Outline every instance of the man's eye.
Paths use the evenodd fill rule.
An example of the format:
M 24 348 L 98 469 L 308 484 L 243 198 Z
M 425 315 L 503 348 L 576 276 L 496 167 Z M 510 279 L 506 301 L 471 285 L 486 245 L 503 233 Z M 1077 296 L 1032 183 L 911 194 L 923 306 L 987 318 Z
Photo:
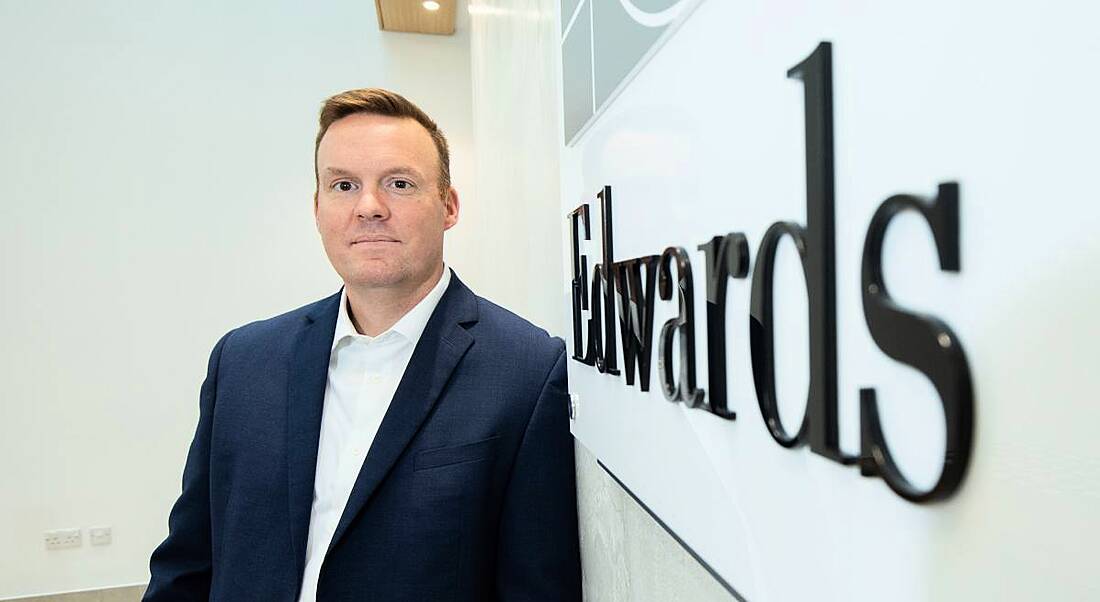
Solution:
M 332 188 L 337 191 L 342 192 L 348 192 L 352 191 L 356 189 L 356 185 L 352 182 L 345 180 L 341 180 L 333 183 Z
M 410 191 L 415 188 L 415 184 L 408 180 L 402 179 L 396 179 L 391 181 L 390 185 L 395 188 L 401 191 Z

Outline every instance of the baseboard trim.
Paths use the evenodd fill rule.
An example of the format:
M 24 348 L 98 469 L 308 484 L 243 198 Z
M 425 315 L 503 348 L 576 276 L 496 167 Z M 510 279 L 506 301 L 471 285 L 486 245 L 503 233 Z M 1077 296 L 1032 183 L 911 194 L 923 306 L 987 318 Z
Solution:
M 0 598 L 0 602 L 49 602 L 56 597 L 66 597 L 66 602 L 78 602 L 81 598 L 83 594 L 93 595 L 118 590 L 139 587 L 143 588 L 147 586 L 146 582 L 133 583 L 66 591 L 47 593 L 31 594 Z

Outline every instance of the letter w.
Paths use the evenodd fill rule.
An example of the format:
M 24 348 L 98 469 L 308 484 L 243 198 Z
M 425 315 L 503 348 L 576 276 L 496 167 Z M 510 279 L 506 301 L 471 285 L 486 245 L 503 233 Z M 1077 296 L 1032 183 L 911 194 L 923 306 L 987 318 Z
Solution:
M 615 263 L 615 286 L 618 293 L 620 324 L 626 380 L 627 385 L 634 385 L 635 369 L 638 373 L 641 391 L 648 391 L 649 387 L 653 334 L 654 291 L 659 255 L 648 255 Z M 644 268 L 644 289 L 643 286 L 643 266 Z

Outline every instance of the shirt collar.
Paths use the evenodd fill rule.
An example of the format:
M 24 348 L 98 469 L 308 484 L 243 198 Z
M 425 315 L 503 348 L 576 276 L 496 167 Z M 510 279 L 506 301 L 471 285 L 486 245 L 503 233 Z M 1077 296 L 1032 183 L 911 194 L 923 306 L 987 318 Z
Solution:
M 386 336 L 390 333 L 397 333 L 414 343 L 418 341 L 436 307 L 449 285 L 451 278 L 451 271 L 444 263 L 442 275 L 436 284 L 427 295 L 387 330 L 374 337 L 359 334 L 356 330 L 348 312 L 347 290 L 345 285 L 341 293 L 340 303 L 331 350 L 335 348 L 342 340 L 348 337 L 357 338 L 364 338 L 369 341 Z

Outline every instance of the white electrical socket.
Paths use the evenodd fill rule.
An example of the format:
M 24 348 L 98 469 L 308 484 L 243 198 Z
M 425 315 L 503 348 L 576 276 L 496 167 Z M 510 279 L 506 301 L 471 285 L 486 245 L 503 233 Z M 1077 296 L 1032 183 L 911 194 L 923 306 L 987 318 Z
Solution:
M 103 527 L 93 527 L 89 528 L 89 540 L 91 545 L 96 546 L 110 545 L 112 538 L 111 526 L 105 526 Z
M 45 544 L 47 549 L 51 550 L 71 548 L 78 548 L 82 546 L 82 533 L 80 528 L 73 529 L 60 529 L 45 532 L 44 537 Z

